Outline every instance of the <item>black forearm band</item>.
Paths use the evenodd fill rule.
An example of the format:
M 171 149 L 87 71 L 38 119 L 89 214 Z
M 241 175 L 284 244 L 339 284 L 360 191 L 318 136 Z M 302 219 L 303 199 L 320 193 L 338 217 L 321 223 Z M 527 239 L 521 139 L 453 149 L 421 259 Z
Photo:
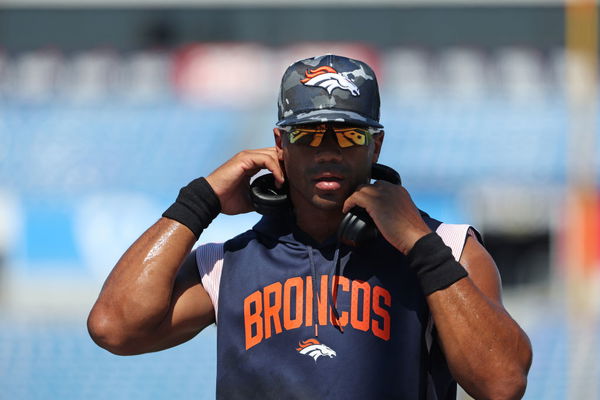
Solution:
M 161 216 L 172 219 L 179 222 L 189 228 L 195 235 L 198 238 L 203 231 L 221 211 L 221 207 L 219 199 L 206 179 L 202 177 L 194 180 L 180 190 L 179 194 L 176 200 Z
M 445 245 L 441 237 L 433 232 L 419 239 L 410 251 L 407 256 L 408 265 L 416 274 L 425 295 L 428 295 L 434 292 L 445 288 L 468 275 L 467 271 L 454 259 L 451 249 Z

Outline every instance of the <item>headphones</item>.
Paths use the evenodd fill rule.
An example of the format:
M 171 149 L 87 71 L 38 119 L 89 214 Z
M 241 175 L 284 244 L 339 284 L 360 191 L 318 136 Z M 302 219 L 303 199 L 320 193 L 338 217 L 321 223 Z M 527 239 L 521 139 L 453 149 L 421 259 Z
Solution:
M 265 174 L 255 179 L 250 186 L 250 196 L 254 207 L 257 212 L 263 215 L 278 215 L 291 209 L 291 203 L 287 194 L 287 185 L 285 184 L 279 189 L 276 188 L 273 174 Z M 346 214 L 340 224 L 337 234 L 338 239 L 344 244 L 352 246 L 359 246 L 375 238 L 378 234 L 375 224 L 366 211 L 362 207 L 355 206 Z M 385 165 L 374 163 L 372 166 L 371 175 L 372 179 L 379 180 L 383 180 L 394 184 L 401 185 L 401 179 L 399 174 L 393 169 Z

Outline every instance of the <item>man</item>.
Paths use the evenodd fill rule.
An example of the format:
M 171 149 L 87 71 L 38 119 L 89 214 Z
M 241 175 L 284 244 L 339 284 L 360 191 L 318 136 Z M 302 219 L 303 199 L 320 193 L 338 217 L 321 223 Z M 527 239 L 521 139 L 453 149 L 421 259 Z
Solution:
M 328 55 L 296 62 L 284 73 L 279 101 L 279 121 L 274 131 L 275 147 L 240 152 L 205 178 L 196 179 L 181 190 L 176 202 L 124 253 L 107 280 L 87 322 L 91 336 L 101 346 L 116 354 L 137 354 L 165 349 L 189 340 L 209 324 L 218 323 L 217 397 L 224 398 L 353 398 L 450 399 L 456 396 L 456 381 L 475 398 L 503 399 L 522 397 L 531 360 L 531 346 L 526 335 L 502 306 L 500 280 L 494 261 L 480 243 L 476 232 L 468 226 L 443 224 L 418 211 L 404 187 L 384 181 L 369 183 L 372 166 L 378 159 L 384 136 L 379 119 L 379 97 L 376 76 L 366 63 L 338 56 Z M 278 188 L 286 187 L 291 204 L 274 216 L 266 216 L 251 230 L 222 244 L 205 244 L 189 254 L 202 231 L 218 213 L 237 214 L 254 210 L 249 194 L 249 179 L 261 169 L 271 170 Z M 378 237 L 354 248 L 338 242 L 336 233 L 345 213 L 357 206 L 366 210 L 380 233 Z

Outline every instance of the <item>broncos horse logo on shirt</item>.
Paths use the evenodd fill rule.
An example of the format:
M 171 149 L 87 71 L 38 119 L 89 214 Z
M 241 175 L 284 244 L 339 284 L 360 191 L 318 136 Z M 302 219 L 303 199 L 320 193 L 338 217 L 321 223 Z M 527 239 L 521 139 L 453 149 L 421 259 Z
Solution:
M 323 356 L 327 356 L 331 359 L 337 355 L 335 351 L 325 345 L 320 343 L 318 340 L 313 338 L 314 339 L 309 339 L 299 343 L 299 347 L 296 349 L 300 354 L 307 355 L 313 358 L 316 362 L 319 357 Z
M 349 91 L 354 96 L 359 96 L 360 92 L 355 83 L 344 73 L 338 73 L 334 68 L 327 66 L 323 66 L 318 68 L 306 71 L 305 74 L 306 78 L 300 80 L 300 82 L 307 86 L 321 87 L 327 90 L 330 95 L 335 88 Z

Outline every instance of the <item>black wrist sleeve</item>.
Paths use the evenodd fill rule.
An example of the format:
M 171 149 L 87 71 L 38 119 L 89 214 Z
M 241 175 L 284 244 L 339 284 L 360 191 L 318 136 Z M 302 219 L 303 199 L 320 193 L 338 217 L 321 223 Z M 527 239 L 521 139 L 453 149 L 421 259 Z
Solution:
M 441 237 L 433 232 L 419 239 L 407 255 L 409 267 L 415 272 L 423 290 L 426 295 L 445 288 L 468 275 L 467 271 L 454 259 L 451 249 L 445 245 Z
M 202 177 L 194 180 L 180 190 L 179 194 L 176 200 L 162 215 L 162 216 L 179 222 L 189 228 L 195 235 L 198 238 L 203 231 L 221 211 L 221 207 L 219 199 L 206 179 Z

